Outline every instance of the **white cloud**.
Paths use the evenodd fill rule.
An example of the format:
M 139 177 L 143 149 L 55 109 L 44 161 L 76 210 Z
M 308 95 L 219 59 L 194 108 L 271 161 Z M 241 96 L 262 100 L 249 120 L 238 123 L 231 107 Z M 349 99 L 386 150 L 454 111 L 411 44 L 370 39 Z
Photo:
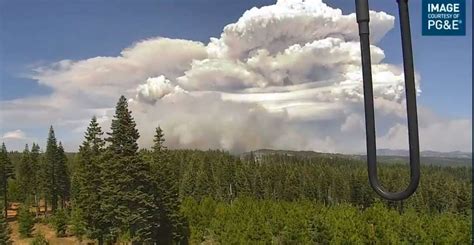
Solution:
M 119 56 L 115 57 L 98 57 L 77 61 L 64 60 L 45 67 L 36 68 L 33 78 L 37 79 L 39 83 L 52 87 L 59 96 L 74 97 L 89 97 L 91 102 L 96 101 L 102 106 L 106 104 L 111 105 L 118 95 L 130 93 L 139 84 L 148 78 L 163 75 L 169 79 L 173 79 L 184 74 L 184 72 L 190 68 L 191 62 L 195 59 L 202 59 L 207 56 L 204 44 L 197 42 L 186 40 L 163 38 L 154 38 L 138 42 L 132 46 L 123 50 Z
M 187 40 L 156 38 L 140 41 L 125 49 L 116 57 L 96 57 L 79 61 L 65 60 L 35 70 L 33 78 L 53 89 L 52 95 L 1 102 L 2 112 L 0 123 L 17 128 L 34 126 L 46 130 L 51 123 L 70 136 L 64 142 L 69 151 L 76 150 L 82 138 L 82 133 L 93 114 L 98 116 L 104 129 L 108 128 L 116 100 L 122 94 L 130 98 L 130 106 L 141 134 L 140 145 L 145 147 L 151 144 L 154 127 L 160 125 L 165 131 L 168 146 L 180 148 L 219 148 L 237 152 L 262 148 L 274 148 L 339 152 L 363 152 L 365 147 L 363 97 L 358 36 L 355 14 L 344 15 L 341 10 L 332 8 L 318 0 L 287 0 L 268 6 L 250 9 L 236 22 L 226 26 L 219 38 L 212 38 L 208 44 Z M 385 53 L 376 43 L 394 26 L 394 17 L 382 12 L 371 12 L 372 54 L 377 130 L 381 147 L 406 148 L 405 109 L 403 72 L 401 67 L 384 62 Z M 458 149 L 469 150 L 471 146 L 471 119 L 461 120 L 447 119 L 436 115 L 428 108 L 420 107 L 420 135 L 423 149 L 446 150 Z M 417 85 L 421 95 L 419 76 L 417 74 Z
M 26 135 L 22 130 L 18 129 L 16 130 L 7 132 L 3 134 L 2 139 L 7 140 L 21 140 L 26 138 Z
M 7 150 L 23 150 L 25 146 L 25 144 L 30 144 L 30 147 L 32 142 L 36 142 L 36 138 L 32 137 L 29 137 L 24 131 L 20 129 L 15 129 L 17 130 L 13 130 L 2 133 L 0 138 L 1 142 L 5 144 L 7 148 Z

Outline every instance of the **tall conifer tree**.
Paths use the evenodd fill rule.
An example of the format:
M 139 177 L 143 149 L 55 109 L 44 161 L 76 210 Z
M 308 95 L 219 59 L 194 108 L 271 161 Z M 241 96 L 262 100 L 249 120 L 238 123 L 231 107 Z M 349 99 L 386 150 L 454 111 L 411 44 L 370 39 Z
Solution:
M 18 175 L 17 179 L 19 184 L 19 186 L 22 191 L 23 196 L 25 203 L 29 203 L 30 194 L 32 193 L 33 186 L 31 181 L 33 173 L 33 170 L 31 161 L 31 157 L 28 145 L 26 144 L 24 150 L 22 154 L 22 158 L 19 164 L 18 169 Z
M 39 176 L 40 170 L 40 148 L 37 144 L 33 143 L 30 156 L 32 171 L 32 175 L 30 180 L 32 188 L 32 193 L 34 196 L 34 200 L 36 207 L 36 216 L 38 216 L 40 211 L 39 206 L 39 201 L 40 181 L 39 183 L 40 174 Z
M 160 244 L 170 244 L 174 243 L 185 242 L 185 219 L 180 213 L 179 187 L 177 179 L 179 179 L 176 166 L 171 160 L 171 155 L 164 145 L 165 140 L 163 130 L 159 127 L 155 131 L 153 150 L 153 177 L 155 182 L 157 193 L 157 204 L 160 209 L 160 221 L 161 221 L 158 233 L 159 241 Z
M 0 178 L 1 190 L 3 195 L 4 203 L 3 202 L 4 213 L 3 213 L 7 218 L 8 202 L 8 197 L 7 193 L 8 187 L 8 179 L 14 176 L 12 163 L 10 160 L 6 147 L 4 143 L 3 142 L 0 151 Z
M 95 116 L 91 120 L 91 121 L 85 133 L 85 139 L 79 150 L 79 164 L 76 170 L 74 178 L 77 192 L 75 193 L 74 200 L 75 209 L 81 211 L 76 213 L 77 219 L 83 219 L 86 225 L 88 236 L 93 239 L 97 239 L 101 245 L 103 242 L 103 236 L 102 221 L 100 205 L 100 196 L 98 191 L 102 184 L 100 176 L 100 169 L 99 167 L 101 155 L 104 150 L 105 141 L 102 139 L 103 133 L 99 125 Z
M 69 172 L 67 164 L 67 157 L 64 151 L 64 149 L 60 141 L 58 148 L 57 147 L 56 171 L 55 169 L 56 177 L 56 181 L 55 181 L 57 188 L 57 193 L 61 200 L 61 208 L 64 208 L 65 203 L 69 200 L 70 194 L 70 181 Z
M 122 95 L 117 104 L 115 114 L 111 124 L 111 131 L 107 140 L 109 143 L 101 170 L 102 180 L 102 185 L 100 190 L 101 200 L 101 207 L 103 214 L 103 220 L 108 222 L 107 226 L 109 235 L 109 239 L 114 240 L 126 234 L 130 236 L 132 240 L 136 242 L 153 241 L 157 229 L 160 223 L 156 222 L 157 208 L 153 191 L 152 180 L 149 174 L 149 166 L 138 156 L 138 146 L 137 142 L 139 135 L 135 122 L 128 108 L 127 99 Z
M 56 174 L 57 166 L 57 162 L 58 158 L 57 156 L 58 148 L 53 127 L 51 126 L 49 130 L 48 138 L 47 143 L 45 155 L 45 161 L 46 181 L 46 191 L 45 195 L 48 196 L 51 203 L 52 210 L 53 214 L 56 211 L 58 202 L 58 190 L 56 180 L 57 182 L 57 172 Z
M 51 197 L 50 190 L 51 176 L 50 165 L 47 160 L 46 153 L 39 155 L 38 169 L 37 173 L 38 191 L 38 202 L 40 202 L 41 198 L 44 202 L 44 213 L 46 216 L 48 209 L 48 204 Z

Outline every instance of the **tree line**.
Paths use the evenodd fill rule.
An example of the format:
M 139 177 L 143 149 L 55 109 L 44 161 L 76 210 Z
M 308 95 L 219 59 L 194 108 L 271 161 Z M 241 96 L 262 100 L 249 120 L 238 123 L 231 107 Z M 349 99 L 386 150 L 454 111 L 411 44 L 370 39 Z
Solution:
M 123 95 L 118 101 L 109 131 L 105 135 L 95 116 L 91 120 L 77 154 L 66 154 L 61 142 L 57 143 L 53 127 L 50 128 L 45 152 L 36 144 L 20 153 L 8 153 L 3 143 L 0 155 L 0 185 L 6 214 L 7 200 L 21 201 L 24 207 L 35 207 L 36 218 L 49 216 L 58 234 L 65 235 L 66 230 L 79 238 L 95 239 L 98 244 L 124 242 L 134 243 L 183 244 L 211 241 L 223 243 L 247 243 L 254 241 L 283 243 L 354 242 L 410 243 L 447 241 L 461 243 L 469 240 L 471 209 L 471 167 L 451 167 L 421 166 L 422 177 L 419 189 L 411 198 L 403 202 L 389 202 L 379 199 L 373 192 L 368 182 L 365 162 L 332 156 L 301 157 L 279 154 L 262 156 L 251 154 L 241 157 L 219 150 L 170 150 L 165 147 L 164 133 L 160 127 L 156 128 L 153 145 L 150 149 L 139 149 L 137 142 L 140 136 L 126 99 Z M 382 164 L 380 171 L 381 181 L 388 189 L 394 191 L 405 186 L 409 179 L 408 167 L 400 164 Z M 20 216 L 25 226 L 25 236 L 30 236 L 32 227 L 28 208 Z M 2 232 L 4 226 L 0 221 L 0 239 L 9 232 Z M 451 227 L 442 233 L 439 229 L 446 226 Z

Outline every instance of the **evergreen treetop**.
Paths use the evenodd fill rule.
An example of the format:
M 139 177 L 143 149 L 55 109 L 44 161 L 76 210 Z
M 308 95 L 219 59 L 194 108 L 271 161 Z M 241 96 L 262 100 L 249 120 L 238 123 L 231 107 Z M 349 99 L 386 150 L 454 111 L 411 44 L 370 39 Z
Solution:
M 154 240 L 154 232 L 160 224 L 156 222 L 157 206 L 155 202 L 157 199 L 154 195 L 153 184 L 149 170 L 149 165 L 142 160 L 138 154 L 138 146 L 137 142 L 139 135 L 135 122 L 128 108 L 128 104 L 125 97 L 121 96 L 117 104 L 115 114 L 111 124 L 111 131 L 107 140 L 110 143 L 104 155 L 103 161 L 101 164 L 101 178 L 102 184 L 100 188 L 102 220 L 107 222 L 104 229 L 108 235 L 108 239 L 113 241 L 128 234 L 133 241 L 145 242 Z
M 28 147 L 27 143 L 24 150 L 22 154 L 22 158 L 18 166 L 18 180 L 20 188 L 23 190 L 23 195 L 22 199 L 26 199 L 28 201 L 29 196 L 33 191 L 34 186 L 33 185 L 34 183 L 32 182 L 34 170 L 32 164 L 31 154 Z
M 3 142 L 0 151 L 0 189 L 3 194 L 3 199 L 4 203 L 3 204 L 5 218 L 7 216 L 8 202 L 8 196 L 7 192 L 8 186 L 8 179 L 12 177 L 14 177 L 14 171 L 12 163 L 8 155 L 8 153 L 6 147 L 4 143 Z
M 157 127 L 155 133 L 153 141 L 154 142 L 153 149 L 155 152 L 159 152 L 166 149 L 166 148 L 164 145 L 165 140 L 163 130 L 162 131 L 161 127 Z
M 102 221 L 103 217 L 101 206 L 99 191 L 102 185 L 101 176 L 101 169 L 102 159 L 101 154 L 103 153 L 105 142 L 101 137 L 103 133 L 94 115 L 86 131 L 84 140 L 79 150 L 78 159 L 78 165 L 74 174 L 74 181 L 76 192 L 74 193 L 73 214 L 74 227 L 76 233 L 83 233 L 82 229 L 85 229 L 88 236 L 93 239 L 98 239 L 100 244 L 105 234 Z
M 102 139 L 103 133 L 97 121 L 97 120 L 96 116 L 93 116 L 86 131 L 85 135 L 85 139 L 83 143 L 80 147 L 80 149 L 85 147 L 89 148 L 91 152 L 93 155 L 97 155 L 102 151 L 105 144 L 105 141 Z
M 109 136 L 106 140 L 110 143 L 109 148 L 115 154 L 128 155 L 132 156 L 136 154 L 138 150 L 138 146 L 137 141 L 139 138 L 139 133 L 136 128 L 136 124 L 128 108 L 128 103 L 126 98 L 122 95 L 117 103 L 116 108 L 115 114 L 111 124 L 111 132 L 108 133 Z
M 53 126 L 50 126 L 47 142 L 45 154 L 45 159 L 44 174 L 43 178 L 45 178 L 45 194 L 48 195 L 51 203 L 52 211 L 55 212 L 57 208 L 58 200 L 58 187 L 57 178 L 58 172 L 57 174 L 58 162 L 57 164 L 58 158 L 58 147 Z

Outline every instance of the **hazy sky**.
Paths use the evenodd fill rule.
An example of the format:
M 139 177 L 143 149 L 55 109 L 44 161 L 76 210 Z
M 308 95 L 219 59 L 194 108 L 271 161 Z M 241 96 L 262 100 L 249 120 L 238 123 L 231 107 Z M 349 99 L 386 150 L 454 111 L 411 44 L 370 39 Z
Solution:
M 74 151 L 82 140 L 82 134 L 91 116 L 97 114 L 106 130 L 116 100 L 122 93 L 130 98 L 142 137 L 141 146 L 148 146 L 153 126 L 163 125 L 171 147 L 223 148 L 234 151 L 241 151 L 263 147 L 346 152 L 359 152 L 364 150 L 363 116 L 358 58 L 357 30 L 349 14 L 354 13 L 354 1 L 340 0 L 327 0 L 325 6 L 317 1 L 234 1 L 201 0 L 185 1 L 65 1 L 54 0 L 46 1 L 0 0 L 0 103 L 2 110 L 0 135 L 12 150 L 32 141 L 44 144 L 49 124 L 53 124 L 68 150 Z M 471 72 L 472 34 L 468 24 L 465 37 L 421 37 L 421 1 L 410 1 L 415 62 L 420 88 L 420 127 L 422 148 L 443 151 L 471 149 L 472 76 Z M 373 20 L 375 53 L 380 55 L 374 77 L 379 86 L 376 92 L 378 108 L 377 129 L 381 147 L 405 148 L 406 142 L 401 65 L 401 54 L 396 1 L 369 1 L 377 15 Z M 467 1 L 467 22 L 472 24 L 471 1 Z M 209 120 L 208 116 L 221 119 Z

